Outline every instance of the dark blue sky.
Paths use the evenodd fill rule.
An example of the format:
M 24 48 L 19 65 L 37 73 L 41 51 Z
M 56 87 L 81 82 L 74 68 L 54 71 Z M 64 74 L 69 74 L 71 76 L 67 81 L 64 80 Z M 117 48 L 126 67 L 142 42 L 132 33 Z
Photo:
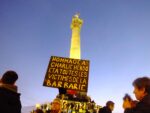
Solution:
M 88 93 L 97 104 L 104 105 L 107 100 L 113 100 L 115 103 L 115 108 L 114 113 L 121 112 L 122 110 L 122 98 L 125 93 L 129 93 L 134 99 L 132 82 L 135 78 L 142 76 L 150 76 L 150 37 L 150 0 L 0 0 L 0 76 L 7 70 L 11 69 L 16 71 L 19 75 L 19 79 L 17 83 L 20 92 L 22 93 L 21 98 L 23 106 L 34 105 L 37 103 L 43 103 L 47 101 L 51 101 L 57 95 L 58 91 L 56 88 L 48 88 L 42 86 L 49 60 L 50 56 L 54 56 L 69 57 L 69 53 L 71 36 L 71 31 L 70 26 L 72 17 L 76 12 L 80 12 L 80 18 L 82 18 L 84 22 L 81 31 L 81 49 L 82 53 L 81 55 L 82 59 L 86 59 L 90 60 L 90 69 Z

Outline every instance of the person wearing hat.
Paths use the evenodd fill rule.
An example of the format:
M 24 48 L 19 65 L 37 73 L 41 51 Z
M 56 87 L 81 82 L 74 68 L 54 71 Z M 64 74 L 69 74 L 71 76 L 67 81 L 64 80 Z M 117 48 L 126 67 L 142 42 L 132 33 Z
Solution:
M 0 113 L 21 113 L 21 106 L 22 108 L 20 98 L 20 93 L 17 92 L 17 86 L 15 84 L 18 78 L 18 76 L 16 72 L 14 71 L 9 70 L 11 71 L 6 71 L 2 76 L 0 80 Z

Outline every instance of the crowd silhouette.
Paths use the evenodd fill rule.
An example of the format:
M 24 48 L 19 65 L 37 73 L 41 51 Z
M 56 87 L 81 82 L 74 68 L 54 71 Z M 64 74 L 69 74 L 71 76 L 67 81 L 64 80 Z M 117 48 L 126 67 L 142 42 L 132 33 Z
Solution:
M 36 109 L 34 109 L 29 113 L 112 113 L 115 106 L 115 102 L 111 101 L 111 100 L 106 102 L 106 106 L 101 107 L 103 106 L 95 105 L 97 104 L 93 101 L 92 100 L 88 101 L 66 100 L 63 98 L 61 97 L 64 97 L 62 93 L 61 95 L 57 96 L 56 97 L 52 102 L 45 104 L 36 106 Z M 18 75 L 15 71 L 9 70 L 10 71 L 6 71 L 2 76 L 0 80 L 0 113 L 21 113 L 21 107 L 22 109 L 20 98 L 20 93 L 18 93 L 16 84 L 15 84 L 18 79 Z M 150 78 L 148 77 L 139 77 L 134 80 L 132 84 L 133 84 L 134 89 L 133 92 L 136 98 L 136 100 L 133 100 L 129 94 L 125 94 L 124 98 L 123 96 L 123 101 L 122 106 L 124 110 L 124 113 L 150 113 Z

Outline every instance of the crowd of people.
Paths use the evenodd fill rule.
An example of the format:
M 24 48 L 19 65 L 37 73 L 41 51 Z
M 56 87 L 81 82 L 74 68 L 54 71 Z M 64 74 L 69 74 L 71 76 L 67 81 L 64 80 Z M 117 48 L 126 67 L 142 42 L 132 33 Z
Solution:
M 31 111 L 31 113 L 112 113 L 113 110 L 115 106 L 115 103 L 112 101 L 108 101 L 106 102 L 106 106 L 102 107 L 100 106 L 96 106 L 95 103 L 91 102 L 90 103 L 86 102 L 87 103 L 81 102 L 73 102 L 65 101 L 59 98 L 55 98 L 50 104 L 43 105 L 36 108 L 35 110 Z M 16 84 L 15 84 L 18 78 L 18 74 L 14 71 L 8 70 L 10 71 L 6 71 L 2 76 L 0 80 L 0 112 L 3 113 L 21 113 L 21 107 L 22 109 L 20 98 L 20 93 L 18 93 Z M 150 78 L 148 77 L 138 77 L 140 78 L 136 78 L 133 82 L 133 86 L 134 88 L 133 92 L 136 98 L 136 100 L 133 100 L 130 96 L 129 94 L 125 94 L 125 95 L 123 98 L 123 104 L 122 104 L 124 111 L 124 113 L 150 113 Z
M 71 101 L 69 100 L 63 100 L 59 98 L 55 98 L 51 103 L 41 105 L 37 104 L 39 105 L 35 107 L 37 108 L 30 113 L 37 113 L 38 110 L 39 112 L 39 108 L 42 112 L 43 113 L 57 113 L 56 110 L 57 109 L 59 111 L 61 111 L 61 113 L 97 113 L 100 107 L 101 109 L 101 106 L 97 105 L 96 104 L 94 101 L 88 102 Z

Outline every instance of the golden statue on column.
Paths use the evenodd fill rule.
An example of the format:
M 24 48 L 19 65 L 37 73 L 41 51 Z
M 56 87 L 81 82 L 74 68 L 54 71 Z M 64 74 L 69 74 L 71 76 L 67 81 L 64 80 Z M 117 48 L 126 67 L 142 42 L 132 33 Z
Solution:
M 71 43 L 70 54 L 70 58 L 79 59 L 81 59 L 81 55 L 80 40 L 80 33 L 83 22 L 83 20 L 79 18 L 79 13 L 78 13 L 74 15 L 72 19 L 71 27 L 72 31 Z M 72 92 L 73 93 L 77 93 L 76 91 L 72 90 L 67 90 L 71 93 Z M 83 94 L 87 95 L 86 94 L 85 92 L 84 92 L 78 92 L 78 93 Z
M 79 14 L 77 14 L 73 16 L 71 26 L 72 32 L 71 43 L 70 54 L 70 58 L 79 59 L 81 58 L 81 54 L 80 43 L 80 33 L 81 27 L 83 23 L 83 20 L 79 18 Z

